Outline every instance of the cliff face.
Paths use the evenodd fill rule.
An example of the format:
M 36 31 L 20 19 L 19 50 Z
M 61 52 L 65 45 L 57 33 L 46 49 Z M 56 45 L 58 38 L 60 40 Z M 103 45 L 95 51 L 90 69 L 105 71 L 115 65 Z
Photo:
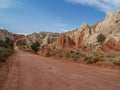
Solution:
M 120 41 L 116 41 L 114 38 L 110 38 L 106 43 L 100 46 L 97 50 L 97 52 L 101 54 L 112 53 L 120 52 Z
M 106 17 L 104 21 L 101 22 L 97 25 L 96 30 L 97 33 L 101 33 L 105 35 L 107 37 L 107 41 L 109 38 L 113 38 L 118 41 L 120 40 L 120 10 L 116 11 L 118 12 L 112 13 L 108 12 Z
M 56 47 L 59 48 L 73 48 L 71 47 L 75 45 L 75 44 L 74 40 L 69 37 L 69 36 L 65 34 L 61 34 L 56 43 Z
M 108 38 L 113 38 L 118 41 L 120 40 L 120 10 L 116 11 L 118 12 L 112 13 L 108 12 L 107 15 L 103 21 L 99 22 L 92 26 L 88 26 L 88 25 L 84 23 L 76 32 L 75 37 L 76 35 L 76 44 L 79 45 L 86 45 L 90 44 L 95 45 L 99 44 L 97 42 L 97 38 L 98 34 L 102 34 L 106 36 L 106 41 L 110 39 Z

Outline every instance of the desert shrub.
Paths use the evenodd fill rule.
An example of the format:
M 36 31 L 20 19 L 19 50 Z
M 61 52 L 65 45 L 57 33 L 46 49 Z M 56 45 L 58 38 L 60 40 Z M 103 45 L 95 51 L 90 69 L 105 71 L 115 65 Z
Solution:
M 76 55 L 74 53 L 71 57 L 74 61 L 78 60 L 79 56 L 80 55 Z
M 68 51 L 65 56 L 67 58 L 71 58 L 76 61 L 79 57 L 80 59 L 80 52 L 78 51 L 74 51 L 70 50 L 72 51 Z
M 62 49 L 57 49 L 57 53 L 62 53 Z
M 0 40 L 0 46 L 3 47 L 4 47 L 5 43 L 4 41 Z
M 66 58 L 70 58 L 71 56 L 70 52 L 67 52 L 65 55 Z
M 101 59 L 100 58 L 99 56 L 87 56 L 89 57 L 85 57 L 85 59 L 87 62 L 87 64 L 92 64 L 97 62 Z
M 118 66 L 120 66 L 120 59 L 116 60 L 114 60 L 113 63 Z
M 13 42 L 10 38 L 6 37 L 6 39 L 5 44 L 6 42 L 6 47 L 14 48 L 13 47 Z
M 6 41 L 4 41 L 0 40 L 0 46 L 2 47 L 9 48 L 13 48 L 13 41 L 8 38 L 6 38 Z
M 2 47 L 2 50 L 0 52 L 0 61 L 5 62 L 7 58 L 13 51 L 13 41 L 8 38 L 6 38 L 6 41 L 4 41 L 0 40 L 0 47 Z
M 1 51 L 0 56 L 0 61 L 5 62 L 8 56 L 10 56 L 13 51 L 11 48 L 5 48 Z
M 68 51 L 65 56 L 67 58 L 71 58 L 75 61 L 78 60 L 78 59 L 86 56 L 83 52 L 79 50 L 74 50 L 76 51 L 70 50 L 72 51 Z
M 87 64 L 92 64 L 92 60 L 90 59 L 93 57 L 87 56 L 85 57 L 85 61 L 87 61 Z
M 100 60 L 100 57 L 99 56 L 95 56 L 92 58 L 93 62 L 94 63 L 95 63 Z
M 110 53 L 106 55 L 108 56 L 106 57 L 112 58 L 116 57 L 116 54 Z
M 103 43 L 106 39 L 106 38 L 103 34 L 99 34 L 97 37 L 97 42 L 98 42 L 102 44 L 103 44 Z
M 97 52 L 93 52 L 93 56 L 98 56 L 98 53 Z
M 63 58 L 63 55 L 61 54 L 58 55 L 59 58 Z
M 52 56 L 51 55 L 49 51 L 48 51 L 45 56 L 48 57 Z
M 40 45 L 38 41 L 37 41 L 31 45 L 32 51 L 33 49 L 36 53 L 39 49 Z

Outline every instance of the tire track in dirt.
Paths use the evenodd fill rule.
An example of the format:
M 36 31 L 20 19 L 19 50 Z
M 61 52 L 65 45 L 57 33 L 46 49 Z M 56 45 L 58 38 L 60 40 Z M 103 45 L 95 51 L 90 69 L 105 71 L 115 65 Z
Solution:
M 20 64 L 18 60 L 13 60 L 15 61 L 11 61 L 13 62 L 10 70 L 9 69 L 9 73 L 7 77 L 7 81 L 6 81 L 4 86 L 2 90 L 18 90 L 19 86 L 19 66 Z M 17 58 L 16 57 L 16 59 L 17 59 Z
M 119 90 L 120 88 L 120 79 L 119 74 L 120 76 L 120 71 L 118 70 L 103 69 L 103 68 L 92 67 L 88 65 L 84 65 L 73 63 L 66 63 L 53 60 L 49 60 L 49 58 L 46 59 L 39 56 L 35 55 L 34 54 L 18 50 L 16 50 L 16 55 L 15 53 L 12 57 L 13 59 L 9 61 L 13 62 L 14 63 L 10 64 L 10 68 L 7 80 L 2 90 Z

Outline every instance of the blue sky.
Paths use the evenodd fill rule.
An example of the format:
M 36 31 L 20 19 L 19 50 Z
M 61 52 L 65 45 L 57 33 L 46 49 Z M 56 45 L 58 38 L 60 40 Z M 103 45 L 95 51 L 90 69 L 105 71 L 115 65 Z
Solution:
M 4 28 L 12 32 L 16 33 L 20 33 L 29 34 L 35 32 L 47 31 L 56 32 L 66 32 L 66 31 L 75 29 L 80 27 L 80 25 L 84 22 L 89 23 L 87 24 L 91 25 L 95 24 L 98 21 L 103 20 L 107 11 L 114 11 L 118 8 L 120 4 L 120 0 L 79 0 L 0 0 L 0 28 Z

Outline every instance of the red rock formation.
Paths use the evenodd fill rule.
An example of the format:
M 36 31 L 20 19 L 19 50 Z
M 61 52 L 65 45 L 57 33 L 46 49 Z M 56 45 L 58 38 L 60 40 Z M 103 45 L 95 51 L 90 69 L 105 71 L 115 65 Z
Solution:
M 96 24 L 90 27 L 90 29 L 94 31 L 94 34 L 96 29 L 96 28 L 98 24 L 97 22 Z
M 75 43 L 69 36 L 65 34 L 61 34 L 59 38 L 56 43 L 57 46 L 61 48 L 69 48 L 75 45 Z
M 14 41 L 21 39 L 25 37 L 25 35 L 17 34 L 15 34 L 13 35 Z
M 110 38 L 106 43 L 100 46 L 97 50 L 97 52 L 101 54 L 110 53 L 120 52 L 120 41 L 117 42 L 114 38 Z
M 19 46 L 23 45 L 27 45 L 28 44 L 27 39 L 23 38 L 25 39 L 21 39 L 17 41 L 17 44 L 18 46 L 21 45 Z
M 83 46 L 84 33 L 83 31 L 77 36 L 77 40 L 76 45 L 78 48 L 82 46 Z

